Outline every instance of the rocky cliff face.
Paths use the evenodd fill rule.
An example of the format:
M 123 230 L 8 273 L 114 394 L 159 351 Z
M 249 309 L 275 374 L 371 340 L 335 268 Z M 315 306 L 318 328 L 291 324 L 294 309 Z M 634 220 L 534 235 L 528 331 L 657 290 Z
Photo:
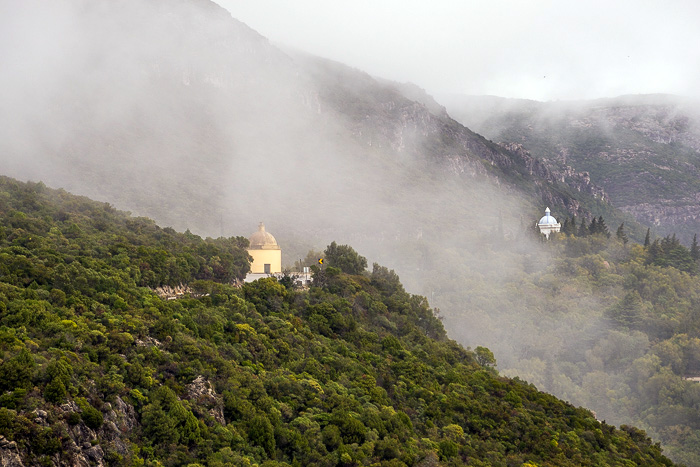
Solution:
M 545 160 L 536 159 L 521 143 L 498 143 L 516 157 L 526 167 L 530 174 L 534 175 L 539 179 L 548 181 L 552 183 L 559 182 L 567 186 L 572 188 L 578 192 L 585 193 L 604 202 L 608 202 L 608 196 L 603 188 L 592 183 L 589 172 L 577 172 L 572 167 L 564 165 L 554 165 Z M 579 210 L 581 205 L 573 200 L 572 208 L 567 212 L 579 216 L 583 213 Z M 552 204 L 559 204 L 554 202 L 552 198 Z
M 529 204 L 548 203 L 579 214 L 591 208 L 574 197 L 586 184 L 564 171 L 545 173 L 520 153 L 495 144 L 453 120 L 442 106 L 416 86 L 387 82 L 337 63 L 280 50 L 208 0 L 153 1 L 128 0 L 120 3 L 62 0 L 62 16 L 45 10 L 37 0 L 26 7 L 27 34 L 40 34 L 42 23 L 64 31 L 68 39 L 58 42 L 37 86 L 22 86 L 21 72 L 11 67 L 0 97 L 6 97 L 0 129 L 0 156 L 9 176 L 38 180 L 111 203 L 181 230 L 191 228 L 214 237 L 256 223 L 263 217 L 279 219 L 288 231 L 347 231 L 347 225 L 329 225 L 325 214 L 341 205 L 357 215 L 346 216 L 346 224 L 375 226 L 380 221 L 368 218 L 365 207 L 386 196 L 384 187 L 395 184 L 407 185 L 417 175 L 437 173 L 461 180 L 465 188 L 483 182 Z M 292 210 L 274 201 L 282 199 L 298 200 Z M 50 55 L 46 50 L 26 50 L 27 55 Z M 320 181 L 333 181 L 332 195 Z M 25 49 L 30 37 L 17 43 Z M 379 210 L 394 210 L 396 202 Z
M 351 130 L 353 138 L 365 148 L 380 152 L 403 165 L 441 170 L 471 183 L 475 180 L 486 180 L 507 192 L 542 202 L 569 214 L 588 217 L 591 207 L 587 202 L 577 198 L 578 194 L 583 193 L 603 204 L 608 203 L 608 196 L 604 189 L 591 181 L 590 174 L 578 171 L 569 166 L 557 166 L 535 157 L 521 144 L 495 144 L 454 120 L 445 109 L 430 96 L 415 86 L 382 81 L 343 65 L 303 56 L 300 68 L 308 70 L 317 91 L 318 113 L 344 121 Z
M 593 109 L 590 119 L 606 121 L 617 127 L 628 129 L 637 133 L 652 142 L 667 145 L 682 145 L 700 153 L 700 122 L 697 110 L 686 104 L 682 100 L 669 98 L 670 102 L 651 103 L 635 105 L 614 105 Z
M 496 140 L 519 144 L 552 172 L 564 174 L 574 172 L 589 175 L 571 181 L 579 190 L 590 184 L 600 186 L 602 191 L 591 191 L 592 196 L 601 196 L 645 225 L 653 227 L 661 235 L 676 233 L 687 243 L 700 228 L 700 210 L 697 201 L 700 190 L 700 104 L 670 96 L 630 96 L 622 98 L 587 102 L 543 103 L 479 98 L 454 100 L 447 107 L 463 124 L 475 126 L 487 136 Z
M 38 433 L 43 428 L 63 433 L 62 451 L 49 457 L 27 450 L 16 443 L 0 436 L 0 465 L 10 467 L 26 467 L 40 465 L 66 466 L 81 467 L 110 465 L 117 459 L 128 459 L 131 453 L 131 445 L 127 437 L 139 428 L 134 407 L 117 396 L 114 405 L 105 402 L 102 407 L 103 419 L 99 426 L 89 427 L 81 416 L 83 411 L 73 400 L 58 406 L 39 408 L 27 413 L 12 413 L 20 419 L 26 419 L 26 423 L 32 424 L 32 429 Z
M 4 436 L 0 435 L 0 465 L 4 467 L 24 467 L 24 463 L 23 465 L 20 454 L 15 441 L 8 441 Z

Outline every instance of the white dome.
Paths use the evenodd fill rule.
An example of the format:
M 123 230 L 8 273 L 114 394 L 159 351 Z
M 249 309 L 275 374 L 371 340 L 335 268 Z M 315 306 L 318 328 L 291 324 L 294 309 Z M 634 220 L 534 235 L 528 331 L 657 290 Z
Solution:
M 544 216 L 539 220 L 538 225 L 553 225 L 558 223 L 556 219 L 550 215 L 550 209 L 547 207 L 545 211 L 545 216 Z
M 259 226 L 258 231 L 251 235 L 249 239 L 249 249 L 253 250 L 266 249 L 280 249 L 273 235 L 265 231 L 264 223 L 260 222 Z

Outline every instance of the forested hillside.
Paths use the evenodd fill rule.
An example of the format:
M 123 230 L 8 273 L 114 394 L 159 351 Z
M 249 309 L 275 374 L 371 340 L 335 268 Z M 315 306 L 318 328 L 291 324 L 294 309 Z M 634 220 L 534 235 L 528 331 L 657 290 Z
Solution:
M 497 376 L 492 355 L 485 347 L 470 353 L 448 338 L 425 298 L 406 293 L 394 272 L 375 264 L 371 272 L 349 275 L 342 268 L 364 263 L 350 246 L 327 249 L 328 266 L 316 273 L 312 288 L 297 291 L 288 280 L 263 279 L 237 288 L 230 284 L 247 269 L 244 238 L 205 239 L 160 228 L 147 219 L 133 218 L 108 206 L 43 186 L 1 178 L 0 197 L 0 454 L 5 465 L 63 465 L 81 462 L 99 465 L 288 465 L 520 465 L 527 462 L 539 465 L 672 465 L 641 431 L 628 427 L 618 428 L 596 421 L 591 412 L 560 401 L 522 381 Z M 182 283 L 189 285 L 192 292 L 177 300 L 162 299 L 151 288 Z
M 333 241 L 352 245 L 370 258 L 399 272 L 408 291 L 426 295 L 439 310 L 448 334 L 466 346 L 492 348 L 502 369 L 547 388 L 550 378 L 568 382 L 560 396 L 594 407 L 607 398 L 586 397 L 591 371 L 561 364 L 586 355 L 608 336 L 603 316 L 623 295 L 619 283 L 590 285 L 586 257 L 568 276 L 553 268 L 563 259 L 555 243 L 541 244 L 530 232 L 547 204 L 560 220 L 575 213 L 580 221 L 603 215 L 613 230 L 624 220 L 629 237 L 641 241 L 645 230 L 608 203 L 608 194 L 586 174 L 545 162 L 521 147 L 495 144 L 453 120 L 442 107 L 417 88 L 388 82 L 340 64 L 281 50 L 209 0 L 56 0 L 25 0 L 0 17 L 8 52 L 0 78 L 0 161 L 5 175 L 48 183 L 113 204 L 98 204 L 41 186 L 4 182 L 8 196 L 2 199 L 5 297 L 11 331 L 2 358 L 18 368 L 31 359 L 35 364 L 2 399 L 22 453 L 54 424 L 67 445 L 31 450 L 36 459 L 62 451 L 151 461 L 217 463 L 212 456 L 226 447 L 240 460 L 313 463 L 307 452 L 334 458 L 389 460 L 377 447 L 389 434 L 363 418 L 365 402 L 353 379 L 327 379 L 340 362 L 374 378 L 391 398 L 381 403 L 409 416 L 413 432 L 397 437 L 404 448 L 416 439 L 415 462 L 448 461 L 448 438 L 459 446 L 455 458 L 502 459 L 566 459 L 583 464 L 608 442 L 585 434 L 594 424 L 573 427 L 581 445 L 556 440 L 563 452 L 534 453 L 544 437 L 520 433 L 517 450 L 492 434 L 495 426 L 480 431 L 466 424 L 465 438 L 446 436 L 444 426 L 470 419 L 463 406 L 428 425 L 420 420 L 422 400 L 442 410 L 440 393 L 454 394 L 449 385 L 471 379 L 470 356 L 450 347 L 434 352 L 453 363 L 431 366 L 404 384 L 425 383 L 433 395 L 395 396 L 402 382 L 384 376 L 399 359 L 379 344 L 389 335 L 400 338 L 401 303 L 416 300 L 404 294 L 396 301 L 365 278 L 338 275 L 306 292 L 269 285 L 271 295 L 226 286 L 246 271 L 245 239 L 223 237 L 248 233 L 261 220 L 276 234 L 287 265 Z M 253 412 L 211 405 L 224 431 L 210 420 L 198 425 L 203 443 L 190 441 L 180 406 L 203 418 L 189 394 L 209 394 L 216 400 L 231 401 L 250 389 Z M 365 426 L 363 441 L 322 442 L 336 399 L 357 398 L 360 405 L 342 406 Z M 649 427 L 660 419 L 639 415 L 661 398 L 641 406 L 632 382 L 617 400 L 636 405 L 634 411 L 596 410 L 610 421 L 637 420 Z M 328 398 L 300 395 L 289 401 L 271 388 L 268 377 L 296 378 L 295 392 L 319 384 Z M 257 415 L 267 418 L 274 433 L 274 449 L 250 442 L 248 420 Z M 87 431 L 72 412 L 99 419 L 88 403 L 129 436 Z M 165 301 L 150 289 L 186 283 L 187 299 Z M 347 317 L 371 337 L 361 341 L 337 331 Z M 115 211 L 113 205 L 187 231 L 183 234 Z M 173 425 L 172 445 L 161 446 L 154 427 Z M 616 379 L 596 372 L 607 397 Z M 621 271 L 615 255 L 601 246 L 604 261 Z M 684 448 L 693 452 L 693 434 L 683 425 Z M 308 353 L 286 353 L 283 341 L 309 349 Z M 402 348 L 420 361 L 424 354 L 401 339 Z M 457 361 L 467 362 L 456 380 L 448 378 Z M 233 371 L 219 361 L 230 360 L 251 369 Z M 68 370 L 47 370 L 52 361 L 68 362 Z M 415 303 L 421 317 L 432 324 L 431 313 Z M 305 360 L 318 362 L 316 370 L 301 369 Z M 367 363 L 361 371 L 354 368 L 357 354 Z M 662 319 L 666 330 L 685 332 Z M 55 417 L 35 425 L 43 412 Z M 300 432 L 287 437 L 280 426 Z M 157 392 L 164 383 L 175 394 Z M 224 238 L 203 239 L 192 233 Z M 381 356 L 372 361 L 366 350 Z
M 445 326 L 456 341 L 473 345 L 488 345 L 497 357 L 500 373 L 522 378 L 566 400 L 590 408 L 609 423 L 641 426 L 664 447 L 664 451 L 675 460 L 690 465 L 700 465 L 699 434 L 700 383 L 692 379 L 700 376 L 700 294 L 700 278 L 697 273 L 700 254 L 697 243 L 684 247 L 673 234 L 663 238 L 650 236 L 647 247 L 629 241 L 623 225 L 599 228 L 602 222 L 584 224 L 579 220 L 561 219 L 568 231 L 575 224 L 575 233 L 557 235 L 543 244 L 545 251 L 532 254 L 519 246 L 519 242 L 505 239 L 493 241 L 489 248 L 513 263 L 525 262 L 525 268 L 489 270 L 485 262 L 480 264 L 482 273 L 455 269 L 451 281 L 428 281 L 425 285 L 427 294 L 434 290 L 432 304 L 452 311 L 445 313 Z M 466 295 L 468 303 L 456 302 Z M 460 254 L 450 250 L 446 255 Z

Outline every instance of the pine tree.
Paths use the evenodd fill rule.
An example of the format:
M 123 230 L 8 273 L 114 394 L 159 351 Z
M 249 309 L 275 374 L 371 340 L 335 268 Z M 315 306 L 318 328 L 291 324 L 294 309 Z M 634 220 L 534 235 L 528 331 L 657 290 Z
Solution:
M 616 232 L 616 237 L 625 244 L 629 243 L 628 242 L 628 237 L 625 231 L 624 230 L 624 221 L 619 227 Z
M 570 226 L 568 216 L 564 221 L 561 228 L 561 233 L 566 234 L 570 234 Z
M 589 231 L 588 226 L 587 228 L 585 219 L 582 219 L 577 234 L 577 236 L 581 237 L 585 237 L 588 235 Z
M 598 227 L 596 218 L 594 217 L 588 227 L 588 234 L 592 235 L 598 233 Z
M 677 247 L 681 246 L 679 241 L 674 233 L 671 237 L 668 235 L 661 240 L 660 245 L 662 252 L 667 256 L 671 251 Z
M 644 247 L 647 248 L 650 246 L 650 230 L 648 227 L 646 234 L 644 243 Z
M 624 326 L 628 326 L 632 328 L 638 325 L 641 321 L 641 315 L 644 305 L 642 298 L 636 290 L 632 290 L 620 301 L 611 308 L 608 312 L 608 316 L 618 323 Z
M 604 235 L 608 238 L 610 237 L 610 233 L 608 228 L 602 216 L 602 215 L 598 217 L 597 229 L 597 233 L 603 234 Z
M 663 250 L 658 239 L 654 239 L 656 240 L 648 246 L 648 254 L 646 264 L 655 264 L 665 266 L 665 264 L 662 260 L 663 254 Z
M 697 238 L 697 234 L 694 234 L 693 240 L 691 245 L 690 252 L 691 257 L 694 261 L 698 261 L 700 258 L 700 248 L 698 245 Z

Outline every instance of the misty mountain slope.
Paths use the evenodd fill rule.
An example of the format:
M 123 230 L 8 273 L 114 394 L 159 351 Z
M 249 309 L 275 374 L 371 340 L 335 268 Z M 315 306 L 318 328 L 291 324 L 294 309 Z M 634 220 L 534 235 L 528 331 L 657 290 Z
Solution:
M 602 188 L 592 183 L 588 174 L 577 172 L 569 167 L 561 170 L 542 162 L 520 147 L 495 144 L 453 120 L 435 100 L 415 85 L 395 83 L 373 78 L 364 73 L 341 64 L 312 57 L 295 55 L 302 68 L 308 70 L 319 94 L 319 114 L 333 115 L 333 119 L 351 130 L 351 137 L 362 145 L 366 160 L 372 155 L 384 161 L 397 161 L 413 187 L 407 198 L 403 195 L 394 198 L 403 201 L 401 211 L 405 205 L 415 206 L 421 213 L 410 216 L 412 223 L 407 226 L 398 225 L 392 235 L 401 235 L 407 231 L 430 232 L 433 228 L 439 231 L 470 232 L 478 228 L 469 220 L 475 218 L 487 219 L 486 228 L 493 230 L 504 218 L 510 235 L 523 228 L 525 212 L 540 213 L 532 208 L 532 202 L 552 206 L 559 216 L 575 214 L 580 217 L 603 215 L 613 226 L 625 222 L 630 236 L 643 238 L 644 230 L 633 218 L 614 209 L 607 201 L 607 196 Z M 448 206 L 455 211 L 449 223 L 443 218 L 432 223 L 426 221 L 436 209 L 429 199 L 452 198 L 440 206 Z M 353 242 L 364 246 L 361 239 L 353 238 Z M 513 197 L 521 199 L 513 205 Z M 387 257 L 382 257 L 382 261 L 392 261 Z
M 449 110 L 464 124 L 471 126 L 494 140 L 521 144 L 536 157 L 554 166 L 568 166 L 590 173 L 591 181 L 604 188 L 612 204 L 635 217 L 639 222 L 654 227 L 662 236 L 676 232 L 687 243 L 700 228 L 700 213 L 698 206 L 700 186 L 700 107 L 694 102 L 671 96 L 634 96 L 586 102 L 541 103 L 484 97 L 445 97 Z
M 254 204 L 261 211 L 283 196 L 283 190 L 321 199 L 318 180 L 343 178 L 343 187 L 355 169 L 342 160 L 343 143 L 335 136 L 343 130 L 329 125 L 313 111 L 313 94 L 303 88 L 293 61 L 211 2 L 124 2 L 117 8 L 108 2 L 65 1 L 48 11 L 31 2 L 17 12 L 17 32 L 3 52 L 11 51 L 15 45 L 37 59 L 33 70 L 17 59 L 11 65 L 2 88 L 9 105 L 3 109 L 3 156 L 8 174 L 39 179 L 103 199 L 112 198 L 118 205 L 157 217 L 168 223 L 212 230 L 224 215 L 230 220 L 231 212 Z M 51 47 L 31 43 L 31 35 L 40 36 L 40 29 L 48 22 L 64 39 Z M 20 83 L 28 75 L 38 82 Z M 56 53 L 60 59 L 49 59 Z
M 368 243 L 419 230 L 425 222 L 442 229 L 440 213 L 431 208 L 438 197 L 449 197 L 460 219 L 468 219 L 478 208 L 473 201 L 497 198 L 478 194 L 481 183 L 473 177 L 468 185 L 460 185 L 456 179 L 445 185 L 444 171 L 423 165 L 408 165 L 400 146 L 392 146 L 396 130 L 410 138 L 398 113 L 388 111 L 380 117 L 372 117 L 387 100 L 379 100 L 386 91 L 421 118 L 412 123 L 411 158 L 422 148 L 423 119 L 431 123 L 430 132 L 442 132 L 437 120 L 424 108 L 365 75 L 361 93 L 355 93 L 347 103 L 339 102 L 331 82 L 326 87 L 302 65 L 208 1 L 156 2 L 127 1 L 120 3 L 65 0 L 49 8 L 28 1 L 8 23 L 3 50 L 9 65 L 0 88 L 3 94 L 1 154 L 6 174 L 38 180 L 115 203 L 118 207 L 156 218 L 162 223 L 206 233 L 246 232 L 260 220 L 289 238 L 304 237 L 307 248 L 344 234 L 346 242 L 360 236 Z M 343 116 L 355 113 L 342 106 L 363 105 L 379 135 L 390 135 L 372 148 L 357 132 L 358 127 Z M 450 150 L 462 168 L 468 165 L 474 171 L 487 164 L 474 155 L 470 158 L 455 155 L 461 148 Z M 500 203 L 503 214 L 515 219 L 521 209 L 516 200 Z M 58 38 L 53 44 L 36 41 L 49 26 Z M 357 87 L 353 73 L 342 86 Z M 439 147 L 430 157 L 442 154 Z
M 545 293 L 539 300 L 520 301 L 521 286 L 528 286 L 527 275 L 546 271 L 553 254 L 527 234 L 548 203 L 556 216 L 602 214 L 615 230 L 621 215 L 606 203 L 598 187 L 573 170 L 565 173 L 516 147 L 508 149 L 486 140 L 455 121 L 422 94 L 328 61 L 284 53 L 210 2 L 197 0 L 174 2 L 129 0 L 122 2 L 64 0 L 52 8 L 29 2 L 10 20 L 1 17 L 4 44 L 0 51 L 12 66 L 0 76 L 2 93 L 0 155 L 3 171 L 18 178 L 44 181 L 48 186 L 63 187 L 178 228 L 216 237 L 249 234 L 262 220 L 282 245 L 286 265 L 333 240 L 351 244 L 370 259 L 398 271 L 409 291 L 424 294 L 444 315 L 448 334 L 459 336 L 463 345 L 499 348 L 496 358 L 514 373 L 530 370 L 519 366 L 517 342 L 530 342 L 530 352 L 539 351 L 538 343 L 549 342 L 556 353 L 570 352 L 572 343 L 588 351 L 598 343 L 550 339 L 551 335 L 572 336 L 567 320 L 542 321 L 541 308 L 556 309 L 557 296 Z M 569 304 L 582 329 L 595 329 L 608 305 L 584 286 L 579 302 Z M 48 28 L 58 35 L 55 43 L 37 39 Z M 37 57 L 28 65 L 23 57 Z
M 309 70 L 318 90 L 321 101 L 344 120 L 355 138 L 363 144 L 381 152 L 388 153 L 405 165 L 416 164 L 432 168 L 438 167 L 448 172 L 468 178 L 485 178 L 496 183 L 502 183 L 505 189 L 520 193 L 532 198 L 540 196 L 558 206 L 570 201 L 569 197 L 557 197 L 557 188 L 580 188 L 566 181 L 559 187 L 553 186 L 562 181 L 543 167 L 533 168 L 538 162 L 506 147 L 495 144 L 453 120 L 442 107 L 423 91 L 413 85 L 394 83 L 373 78 L 362 72 L 340 64 L 312 57 L 301 57 L 305 69 Z M 578 212 L 578 208 L 572 208 L 572 213 Z
M 47 59 L 37 83 L 2 87 L 10 98 L 2 116 L 9 122 L 3 144 L 8 173 L 42 180 L 102 199 L 111 198 L 120 206 L 157 217 L 173 225 L 219 231 L 221 218 L 239 204 L 248 204 L 244 196 L 254 192 L 273 198 L 280 195 L 271 191 L 297 166 L 303 167 L 305 154 L 319 152 L 309 147 L 303 148 L 295 142 L 323 130 L 306 106 L 293 62 L 267 41 L 209 1 L 153 2 L 130 1 L 121 3 L 65 1 L 61 5 L 66 11 L 54 21 L 55 10 L 25 7 L 26 15 L 17 21 L 38 28 L 47 21 L 67 37 L 52 50 L 30 50 L 36 56 Z M 8 76 L 20 80 L 26 71 L 18 66 Z M 253 182 L 250 172 L 265 170 L 267 176 Z M 47 56 L 57 52 L 63 60 L 49 63 Z M 236 199 L 226 201 L 234 186 Z M 41 33 L 27 27 L 23 34 Z
M 177 210 L 178 206 L 167 202 L 187 200 L 187 196 L 174 196 L 179 191 L 190 192 L 222 171 L 211 171 L 211 159 L 224 160 L 223 147 L 227 139 L 217 127 L 216 113 L 222 110 L 202 103 L 215 104 L 211 91 L 216 88 L 214 78 L 235 80 L 236 85 L 246 88 L 254 76 L 221 72 L 201 66 L 217 64 L 201 55 L 194 64 L 195 51 L 205 47 L 192 28 L 202 17 L 202 12 L 190 2 L 166 3 L 121 2 L 118 12 L 106 3 L 68 1 L 56 3 L 47 11 L 30 2 L 19 9 L 17 25 L 24 28 L 23 34 L 14 37 L 27 52 L 36 57 L 35 70 L 18 65 L 8 77 L 18 79 L 41 72 L 32 86 L 1 86 L 10 104 L 3 115 L 8 122 L 3 149 L 11 170 L 104 198 L 114 193 L 121 206 L 140 205 L 147 211 L 155 198 L 166 202 L 164 211 Z M 55 16 L 51 24 L 60 39 L 51 47 L 27 43 L 31 35 L 41 36 L 40 26 Z M 257 43 L 242 44 L 237 54 L 227 46 L 226 51 L 243 59 L 257 56 L 249 52 Z M 213 17 L 209 22 L 209 38 L 225 35 Z M 195 88 L 186 84 L 194 80 L 207 81 L 209 85 Z M 187 70 L 198 70 L 197 77 L 186 74 Z M 50 61 L 48 56 L 57 54 L 60 60 Z M 173 42 L 162 41 L 161 37 L 173 37 Z
M 377 188 L 405 172 L 412 179 L 412 171 L 441 170 L 466 178 L 470 184 L 477 178 L 503 184 L 510 192 L 527 200 L 539 197 L 547 204 L 581 214 L 592 208 L 572 201 L 575 190 L 557 184 L 555 176 L 544 179 L 517 155 L 493 144 L 456 123 L 443 112 L 402 96 L 394 86 L 328 61 L 285 54 L 210 1 L 153 2 L 125 1 L 116 8 L 107 2 L 64 1 L 47 10 L 30 1 L 17 12 L 4 50 L 10 66 L 2 87 L 8 105 L 3 111 L 4 130 L 3 149 L 8 175 L 38 179 L 117 204 L 179 227 L 195 227 L 219 234 L 242 217 L 254 225 L 258 219 L 284 216 L 286 210 L 275 210 L 272 199 L 298 199 L 305 210 L 328 211 L 363 192 L 362 205 L 375 198 Z M 31 41 L 48 23 L 60 38 L 51 46 Z M 35 58 L 29 63 L 9 51 L 16 49 Z M 332 181 L 336 196 L 328 199 L 324 182 Z M 248 210 L 257 204 L 254 219 Z M 301 202 L 313 198 L 314 207 Z
M 343 272 L 331 259 L 308 288 L 298 289 L 287 279 L 266 278 L 237 287 L 230 280 L 241 278 L 248 266 L 245 237 L 207 239 L 161 227 L 149 219 L 133 217 L 106 204 L 35 184 L 0 177 L 0 464 L 11 466 L 121 465 L 284 466 L 388 465 L 393 466 L 540 465 L 563 466 L 600 465 L 674 465 L 642 431 L 630 426 L 617 428 L 597 420 L 591 411 L 563 402 L 523 381 L 498 376 L 489 349 L 467 350 L 449 338 L 425 298 L 406 292 L 396 273 L 376 264 L 370 271 Z M 351 247 L 344 255 L 358 257 Z M 172 286 L 182 291 L 176 300 Z
M 536 217 L 543 203 L 568 214 L 618 216 L 598 194 L 599 189 L 575 174 L 563 178 L 527 154 L 496 145 L 452 120 L 441 107 L 414 87 L 390 83 L 326 60 L 282 52 L 215 4 L 204 0 L 147 3 L 136 0 L 119 3 L 65 0 L 48 10 L 31 1 L 16 13 L 5 53 L 14 48 L 35 59 L 29 64 L 10 53 L 2 91 L 8 102 L 1 117 L 6 124 L 0 149 L 8 175 L 40 180 L 100 199 L 110 199 L 119 207 L 158 219 L 165 224 L 217 235 L 231 231 L 246 232 L 259 221 L 267 218 L 271 229 L 286 232 L 290 238 L 314 237 L 305 247 L 335 238 L 333 232 L 348 232 L 348 241 L 380 227 L 382 236 L 392 237 L 442 222 L 438 219 L 420 221 L 432 211 L 430 196 L 452 198 L 456 216 L 467 218 L 487 212 L 492 223 L 504 216 L 512 232 L 524 212 Z M 61 39 L 50 45 L 31 40 L 49 24 Z M 481 196 L 479 190 L 494 191 L 504 194 Z M 291 257 L 305 254 L 301 246 Z M 291 207 L 279 200 L 293 200 Z

